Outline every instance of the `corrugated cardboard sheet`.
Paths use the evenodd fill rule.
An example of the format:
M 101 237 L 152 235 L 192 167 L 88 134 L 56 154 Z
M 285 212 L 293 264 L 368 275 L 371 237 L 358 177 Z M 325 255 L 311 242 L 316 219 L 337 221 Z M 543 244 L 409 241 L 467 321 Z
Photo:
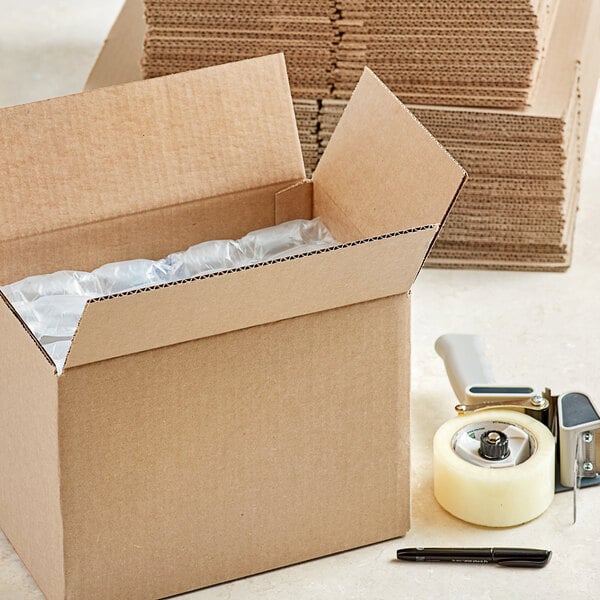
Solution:
M 175 3 L 158 0 L 129 0 L 130 6 L 114 29 L 122 28 L 125 18 L 137 29 L 146 12 L 147 27 L 143 63 L 146 77 L 218 62 L 270 48 L 284 49 L 290 58 L 296 112 L 307 172 L 313 173 L 364 64 L 369 64 L 404 101 L 413 104 L 417 115 L 468 169 L 472 176 L 427 263 L 435 266 L 564 270 L 570 265 L 578 193 L 580 160 L 598 75 L 597 42 L 600 38 L 597 4 L 586 0 L 502 0 L 494 2 L 465 2 L 424 0 L 404 2 L 357 0 L 338 0 L 334 3 L 225 3 L 220 0 L 191 0 Z M 113 38 L 111 47 L 102 54 L 87 84 L 92 87 L 98 86 L 120 44 Z M 334 45 L 324 33 L 327 19 L 336 39 Z M 140 49 L 125 56 L 125 60 L 140 61 Z M 317 61 L 313 56 L 315 47 L 324 52 Z M 244 13 L 252 10 L 252 20 Z
M 489 2 L 363 0 L 245 1 L 188 0 L 175 3 L 168 0 L 145 0 L 146 31 L 142 64 L 144 76 L 151 77 L 282 50 L 288 58 L 293 95 L 299 99 L 336 97 L 348 99 L 366 63 L 386 80 L 394 92 L 403 95 L 409 102 L 521 108 L 529 102 L 556 11 L 557 0 L 504 0 Z
M 561 270 L 566 270 L 571 260 L 582 154 L 600 67 L 600 63 L 596 58 L 600 41 L 600 16 L 597 3 L 575 0 L 558 4 L 558 16 L 541 70 L 533 103 L 521 110 L 463 108 L 443 106 L 410 106 L 416 115 L 469 171 L 470 179 L 461 194 L 428 261 L 429 266 Z M 321 110 L 319 136 L 323 146 L 328 147 L 329 138 L 345 106 L 345 101 L 324 100 Z

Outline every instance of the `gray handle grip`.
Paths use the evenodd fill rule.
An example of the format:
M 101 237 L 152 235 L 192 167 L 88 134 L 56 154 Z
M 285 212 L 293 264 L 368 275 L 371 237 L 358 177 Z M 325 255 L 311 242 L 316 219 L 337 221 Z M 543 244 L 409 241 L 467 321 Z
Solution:
M 598 417 L 600 409 L 589 395 L 581 392 L 569 392 L 558 397 L 557 402 L 559 433 L 559 447 L 560 483 L 566 487 L 573 487 L 577 482 L 577 477 L 590 478 L 595 478 L 600 468 L 597 456 L 597 447 L 600 441 L 600 418 Z M 584 464 L 588 465 L 589 469 L 584 468 Z
M 491 366 L 486 356 L 484 339 L 480 336 L 464 334 L 445 334 L 438 338 L 435 344 L 435 350 L 445 363 L 446 370 L 454 392 L 460 403 L 465 402 L 465 389 L 475 384 L 494 384 L 494 378 Z

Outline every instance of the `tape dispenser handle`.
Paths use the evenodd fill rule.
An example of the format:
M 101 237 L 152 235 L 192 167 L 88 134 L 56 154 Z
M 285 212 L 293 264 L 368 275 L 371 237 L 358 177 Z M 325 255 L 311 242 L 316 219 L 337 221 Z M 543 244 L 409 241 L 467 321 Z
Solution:
M 481 336 L 466 334 L 446 334 L 439 337 L 435 343 L 435 350 L 444 362 L 446 370 L 454 392 L 460 403 L 464 403 L 466 399 L 466 389 L 474 385 L 492 384 L 494 380 L 492 369 L 485 352 L 485 342 Z

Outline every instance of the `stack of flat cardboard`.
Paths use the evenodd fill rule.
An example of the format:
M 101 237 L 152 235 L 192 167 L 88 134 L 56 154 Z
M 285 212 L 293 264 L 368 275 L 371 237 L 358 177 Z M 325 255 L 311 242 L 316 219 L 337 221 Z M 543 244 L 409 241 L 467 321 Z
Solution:
M 409 0 L 398 2 L 390 0 L 233 0 L 145 0 L 147 27 L 142 63 L 145 77 L 212 64 L 277 50 L 285 51 L 308 173 L 314 169 L 364 64 L 369 64 L 430 129 L 464 164 L 471 176 L 431 255 L 429 266 L 564 270 L 570 265 L 582 151 L 600 65 L 597 54 L 600 43 L 600 3 L 587 0 Z
M 451 105 L 523 107 L 532 99 L 532 92 L 556 11 L 557 0 L 497 0 L 493 2 L 441 0 L 303 0 L 292 2 L 286 0 L 145 0 L 147 29 L 143 67 L 147 78 L 277 51 L 285 51 L 292 90 L 296 98 L 326 98 L 332 93 L 339 98 L 348 98 L 366 64 L 379 71 L 394 91 L 402 93 L 408 102 Z
M 302 150 L 307 176 L 311 175 L 322 153 L 322 149 L 318 138 L 319 122 L 320 102 L 316 100 L 294 100 L 294 107 L 299 135 L 302 146 Z
M 532 98 L 536 78 L 556 12 L 557 0 L 470 0 L 459 2 L 451 0 L 338 0 L 340 40 L 337 55 L 335 78 L 335 97 L 348 98 L 365 63 L 376 69 L 391 88 L 402 95 L 407 103 L 517 108 L 525 106 Z
M 542 68 L 534 104 L 521 110 L 464 108 L 441 106 L 411 106 L 414 113 L 469 171 L 470 178 L 452 212 L 428 262 L 430 266 L 493 268 L 536 270 L 565 270 L 570 264 L 579 188 L 580 163 L 600 66 L 598 61 L 600 18 L 598 6 L 584 0 L 562 0 L 547 57 Z M 324 147 L 345 105 L 344 100 L 323 100 L 319 138 Z
M 300 98 L 321 98 L 329 96 L 333 84 L 335 29 L 332 24 L 336 16 L 336 0 L 305 0 L 275 2 L 269 0 L 145 0 L 145 8 L 147 27 L 142 66 L 144 77 L 153 77 L 283 51 L 286 57 L 290 82 L 294 96 Z

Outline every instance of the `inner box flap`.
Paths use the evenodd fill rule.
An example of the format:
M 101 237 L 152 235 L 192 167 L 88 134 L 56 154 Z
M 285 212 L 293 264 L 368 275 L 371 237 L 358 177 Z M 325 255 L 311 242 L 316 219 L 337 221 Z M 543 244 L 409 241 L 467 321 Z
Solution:
M 298 316 L 405 292 L 410 288 L 437 231 L 437 225 L 361 242 L 354 242 L 294 258 L 203 277 L 185 282 L 95 301 L 88 301 L 66 361 L 65 369 L 80 365 Z
M 336 238 L 341 241 L 376 236 L 431 224 L 442 224 L 466 177 L 464 170 L 377 77 L 370 69 L 366 68 L 313 175 L 314 200 L 313 215 L 322 217 Z
M 0 171 L 3 175 L 0 193 L 0 253 L 3 242 L 108 219 L 282 182 L 298 181 L 304 177 L 304 168 L 283 55 L 279 54 L 71 96 L 0 110 Z

